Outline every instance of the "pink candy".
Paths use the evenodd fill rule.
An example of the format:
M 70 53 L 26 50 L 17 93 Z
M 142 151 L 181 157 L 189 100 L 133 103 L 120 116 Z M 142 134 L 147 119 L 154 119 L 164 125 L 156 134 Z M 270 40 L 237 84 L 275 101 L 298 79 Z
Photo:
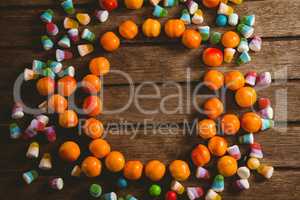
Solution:
M 260 159 L 263 158 L 263 154 L 261 146 L 259 143 L 254 143 L 250 145 L 251 150 L 250 155 L 250 157 L 256 158 Z
M 56 24 L 55 24 L 51 22 L 46 24 L 47 33 L 52 36 L 54 36 L 58 34 L 59 30 Z
M 255 86 L 256 82 L 257 73 L 254 71 L 250 71 L 252 72 L 248 72 L 245 77 L 245 80 L 246 84 L 247 84 L 251 86 Z
M 47 139 L 49 142 L 53 142 L 56 141 L 56 132 L 54 128 L 54 126 L 49 126 L 51 127 L 46 127 L 44 130 L 45 135 Z
M 264 72 L 260 74 L 259 74 L 257 78 L 257 81 L 256 86 L 262 87 L 266 87 L 270 85 L 272 81 L 271 73 L 269 72 Z
M 234 145 L 227 148 L 228 155 L 229 154 L 230 155 L 237 160 L 239 160 L 241 157 L 241 153 L 238 145 Z
M 201 198 L 204 194 L 204 189 L 203 191 L 202 187 L 188 187 L 187 190 L 187 194 L 190 200 L 193 200 Z
M 210 174 L 208 170 L 202 167 L 198 167 L 196 173 L 196 177 L 199 179 L 209 179 L 210 178 Z
M 18 103 L 15 103 L 12 110 L 12 115 L 10 116 L 14 119 L 21 119 L 24 115 L 23 109 L 23 105 L 22 104 L 17 102 Z

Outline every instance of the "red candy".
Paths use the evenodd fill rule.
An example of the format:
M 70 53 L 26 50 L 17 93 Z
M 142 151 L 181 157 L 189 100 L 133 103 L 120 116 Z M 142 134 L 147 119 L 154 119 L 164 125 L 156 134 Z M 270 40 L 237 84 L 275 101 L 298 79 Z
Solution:
M 260 98 L 258 102 L 259 108 L 262 109 L 269 107 L 271 104 L 271 102 L 269 98 Z
M 169 191 L 166 193 L 165 200 L 177 200 L 177 194 L 173 191 Z
M 102 8 L 106 10 L 111 11 L 117 8 L 118 6 L 118 1 L 116 0 L 99 0 L 99 3 L 101 7 Z
M 223 60 L 223 53 L 220 49 L 214 48 L 208 48 L 204 50 L 202 57 L 204 64 L 211 67 L 218 67 L 222 64 Z

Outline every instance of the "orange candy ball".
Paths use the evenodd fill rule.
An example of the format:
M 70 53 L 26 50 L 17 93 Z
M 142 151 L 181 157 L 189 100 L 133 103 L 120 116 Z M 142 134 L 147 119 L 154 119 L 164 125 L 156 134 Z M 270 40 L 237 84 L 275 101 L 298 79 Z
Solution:
M 124 167 L 125 163 L 125 159 L 122 153 L 121 153 L 117 151 L 112 151 L 106 156 L 105 163 L 107 169 L 112 172 L 117 172 L 121 171 Z
M 110 69 L 110 64 L 108 60 L 104 57 L 97 57 L 93 59 L 92 59 L 89 64 L 89 69 L 91 73 L 97 76 L 104 75 L 108 73 Z
M 82 163 L 81 166 L 82 171 L 84 172 L 86 176 L 91 177 L 96 177 L 100 175 L 101 173 L 102 168 L 101 161 L 97 159 L 98 158 L 91 156 L 89 156 L 85 158 Z
M 89 137 L 93 139 L 95 139 L 99 138 L 103 135 L 104 129 L 102 122 L 94 118 L 90 118 L 86 120 L 84 125 L 83 128 L 84 133 Z
M 77 126 L 78 122 L 78 117 L 76 112 L 72 110 L 65 110 L 64 112 L 59 114 L 59 125 L 64 128 L 72 128 Z
M 201 144 L 200 144 L 192 151 L 191 156 L 193 162 L 197 167 L 206 165 L 207 164 L 208 164 L 211 158 L 210 153 L 207 147 Z
M 220 174 L 226 177 L 233 176 L 235 174 L 236 174 L 238 166 L 236 159 L 230 156 L 224 156 L 219 159 L 217 164 L 218 170 Z
M 199 48 L 200 45 L 202 40 L 200 33 L 197 31 L 192 29 L 189 29 L 185 30 L 182 36 L 182 43 L 188 48 L 192 49 Z
M 205 119 L 200 121 L 199 121 L 197 125 L 197 132 L 200 137 L 204 139 L 208 139 L 216 135 L 217 131 L 216 128 L 216 124 L 213 120 L 209 119 Z
M 208 144 L 208 148 L 213 155 L 218 156 L 223 156 L 226 152 L 228 145 L 228 144 L 225 138 L 217 136 L 214 136 L 214 137 L 210 139 Z
M 246 131 L 250 133 L 255 133 L 259 131 L 262 125 L 261 117 L 257 114 L 253 112 L 250 112 L 243 114 L 241 118 L 241 127 Z
M 82 86 L 84 89 L 86 91 L 90 93 L 98 93 L 100 91 L 101 87 L 101 82 L 99 77 L 95 75 L 91 74 L 89 74 L 85 76 L 82 81 Z
M 233 91 L 237 90 L 244 86 L 245 84 L 245 80 L 243 74 L 239 71 L 231 71 L 225 74 L 225 84 L 227 88 Z
M 142 26 L 142 30 L 145 36 L 148 37 L 158 37 L 161 31 L 161 25 L 159 21 L 154 19 L 149 18 L 145 20 Z
M 240 128 L 240 121 L 238 117 L 236 115 L 232 114 L 227 114 L 223 116 L 221 122 L 221 128 L 223 133 L 227 135 L 236 135 Z
M 96 157 L 100 159 L 103 158 L 109 154 L 111 150 L 111 148 L 109 144 L 106 140 L 100 139 L 96 139 L 92 141 L 89 145 L 89 149 L 92 154 Z
M 60 158 L 64 160 L 64 161 L 73 162 L 77 160 L 80 155 L 80 149 L 77 143 L 76 143 L 72 141 L 67 141 L 60 146 L 59 150 L 59 154 Z
M 119 48 L 120 44 L 120 40 L 116 34 L 112 32 L 107 32 L 103 34 L 100 39 L 100 43 L 105 50 L 110 52 L 114 51 Z
M 206 101 L 204 105 L 204 111 L 207 116 L 211 119 L 215 119 L 217 118 L 223 113 L 224 109 L 223 104 L 218 98 L 214 97 L 215 98 L 211 98 Z
M 147 163 L 145 167 L 145 173 L 146 177 L 147 177 L 152 181 L 159 181 L 164 177 L 166 169 L 165 165 L 161 162 L 157 160 L 152 160 Z
M 142 7 L 144 0 L 124 0 L 125 6 L 129 9 L 140 9 Z
M 57 94 L 55 94 L 51 96 L 48 101 L 48 108 L 53 111 L 57 113 L 61 113 L 65 111 L 67 109 L 68 103 L 66 99 L 62 96 Z
M 202 0 L 203 5 L 208 8 L 212 8 L 216 7 L 220 4 L 220 0 Z
M 134 161 L 130 161 L 126 162 L 123 173 L 124 177 L 128 179 L 129 180 L 137 180 L 141 178 L 143 170 L 143 165 L 140 161 L 136 160 L 132 160 Z
M 120 35 L 126 39 L 132 40 L 131 39 L 135 38 L 138 33 L 138 26 L 131 20 L 127 20 L 123 22 L 119 25 L 119 31 Z
M 202 57 L 204 64 L 211 67 L 219 67 L 223 62 L 223 53 L 220 49 L 214 48 L 208 48 L 204 50 Z
M 39 94 L 43 96 L 47 96 L 54 93 L 55 87 L 55 82 L 52 78 L 48 77 L 44 77 L 40 79 L 37 82 L 36 87 Z
M 171 38 L 177 38 L 181 37 L 185 30 L 185 25 L 183 21 L 179 19 L 170 19 L 165 23 L 164 28 L 166 35 Z
M 191 172 L 190 171 L 189 165 L 184 161 L 180 160 L 173 160 L 169 166 L 169 170 L 172 177 L 176 180 L 180 181 L 184 181 L 188 179 L 190 175 Z
M 63 96 L 69 96 L 73 94 L 76 89 L 77 85 L 77 84 L 76 80 L 73 77 L 69 76 L 66 76 L 58 80 L 57 85 L 59 95 L 60 93 Z
M 225 32 L 222 37 L 221 41 L 224 47 L 227 48 L 235 48 L 239 45 L 240 41 L 240 37 L 239 36 L 236 32 L 230 31 L 226 32 Z
M 83 109 L 86 114 L 93 117 L 98 115 L 101 114 L 102 110 L 102 103 L 99 97 L 97 96 L 90 96 L 86 97 L 83 103 Z
M 205 74 L 204 79 L 204 84 L 210 89 L 215 91 L 220 89 L 220 88 L 224 86 L 224 76 L 222 72 L 215 70 L 210 70 Z
M 257 95 L 255 89 L 251 87 L 243 87 L 236 91 L 235 98 L 236 102 L 239 106 L 243 108 L 247 108 L 253 106 L 257 100 Z

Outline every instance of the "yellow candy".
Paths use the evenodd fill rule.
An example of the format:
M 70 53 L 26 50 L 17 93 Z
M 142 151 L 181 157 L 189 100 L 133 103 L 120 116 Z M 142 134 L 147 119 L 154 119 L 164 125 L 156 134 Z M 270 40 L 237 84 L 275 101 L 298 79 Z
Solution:
M 64 24 L 64 28 L 67 29 L 72 29 L 76 28 L 75 29 L 79 27 L 79 26 L 78 22 L 71 18 L 67 17 L 65 17 L 63 24 Z
M 89 15 L 85 13 L 80 13 L 76 14 L 76 17 L 79 23 L 83 25 L 88 25 L 89 24 L 91 19 Z
M 243 0 L 228 0 L 231 2 L 235 4 L 239 4 L 243 3 Z
M 254 170 L 258 169 L 260 166 L 260 161 L 256 158 L 251 158 L 247 161 L 247 165 L 249 169 Z
M 84 56 L 88 54 L 89 54 L 94 51 L 94 49 L 93 45 L 89 44 L 81 44 L 83 45 L 78 45 L 77 48 L 80 55 L 81 56 L 83 57 Z

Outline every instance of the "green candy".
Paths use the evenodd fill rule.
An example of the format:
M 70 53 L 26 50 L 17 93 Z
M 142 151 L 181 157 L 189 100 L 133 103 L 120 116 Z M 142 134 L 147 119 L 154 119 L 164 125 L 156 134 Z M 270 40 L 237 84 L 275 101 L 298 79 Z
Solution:
M 219 42 L 220 44 L 222 34 L 218 32 L 213 32 L 211 35 L 210 39 L 210 43 L 214 45 L 218 44 Z
M 89 189 L 89 192 L 91 196 L 96 198 L 100 197 L 102 193 L 102 189 L 100 185 L 96 184 L 92 184 Z
M 149 192 L 150 196 L 155 197 L 156 197 L 160 196 L 161 192 L 161 187 L 158 185 L 154 184 L 150 186 L 152 187 L 149 188 Z

